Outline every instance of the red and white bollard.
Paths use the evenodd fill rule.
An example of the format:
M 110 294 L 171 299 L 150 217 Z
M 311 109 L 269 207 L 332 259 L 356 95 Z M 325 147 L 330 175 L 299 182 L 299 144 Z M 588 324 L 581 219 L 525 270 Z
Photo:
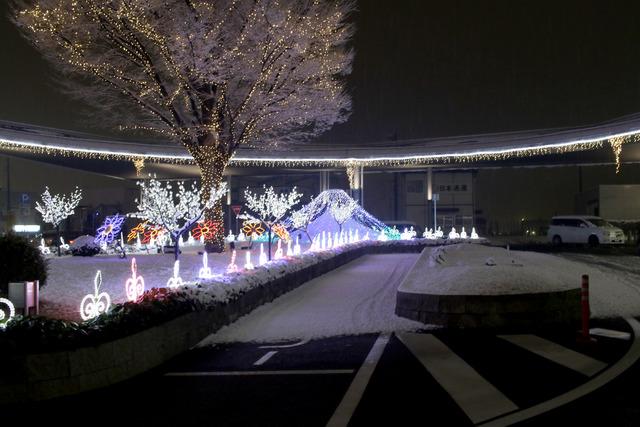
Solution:
M 581 296 L 582 320 L 581 339 L 585 341 L 590 341 L 589 330 L 590 307 L 589 304 L 589 276 L 585 274 L 586 275 L 582 275 Z

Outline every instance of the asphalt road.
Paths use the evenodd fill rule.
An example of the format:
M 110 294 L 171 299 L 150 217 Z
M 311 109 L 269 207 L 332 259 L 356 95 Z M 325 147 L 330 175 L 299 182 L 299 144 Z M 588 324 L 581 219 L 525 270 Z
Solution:
M 434 331 L 374 333 L 299 341 L 264 343 L 233 342 L 193 349 L 151 372 L 108 388 L 68 397 L 16 407 L 0 407 L 0 420 L 6 424 L 109 424 L 237 426 L 356 426 L 425 424 L 458 426 L 541 425 L 630 426 L 640 425 L 637 391 L 640 380 L 640 342 L 637 337 L 640 324 L 634 319 L 592 321 L 596 342 L 580 343 L 573 331 L 549 331 L 533 335 L 500 335 L 478 332 Z M 307 308 L 303 303 L 295 306 L 303 314 Z M 606 269 L 623 267 L 619 265 L 600 265 Z

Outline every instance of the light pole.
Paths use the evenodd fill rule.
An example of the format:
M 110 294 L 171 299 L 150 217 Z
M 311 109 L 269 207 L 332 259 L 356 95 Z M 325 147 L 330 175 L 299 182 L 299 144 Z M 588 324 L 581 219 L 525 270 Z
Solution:
M 436 211 L 437 213 L 436 205 L 437 207 L 437 202 L 439 199 L 439 195 L 438 193 L 434 193 L 432 196 L 433 204 L 433 212 L 434 226 L 433 230 L 434 234 L 436 232 L 437 220 L 436 215 L 437 215 Z

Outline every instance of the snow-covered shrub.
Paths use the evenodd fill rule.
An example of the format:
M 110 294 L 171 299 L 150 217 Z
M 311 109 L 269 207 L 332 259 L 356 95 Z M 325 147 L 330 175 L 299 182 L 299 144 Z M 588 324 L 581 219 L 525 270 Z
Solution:
M 85 235 L 76 238 L 70 246 L 70 250 L 73 256 L 92 256 L 97 255 L 100 251 L 100 247 L 95 241 L 95 236 Z
M 47 275 L 47 263 L 41 254 L 40 250 L 30 244 L 25 238 L 10 233 L 0 238 L 0 294 L 7 294 L 9 282 L 31 281 L 38 280 L 41 288 L 46 283 Z

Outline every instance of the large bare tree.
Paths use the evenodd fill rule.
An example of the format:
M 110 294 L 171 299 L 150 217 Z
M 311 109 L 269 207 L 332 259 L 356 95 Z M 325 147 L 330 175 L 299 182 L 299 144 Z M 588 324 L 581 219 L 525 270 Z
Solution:
M 350 0 L 12 0 L 14 20 L 44 56 L 50 59 L 72 83 L 71 92 L 89 103 L 99 104 L 104 108 L 99 120 L 113 119 L 121 128 L 157 132 L 184 146 L 201 170 L 203 195 L 207 197 L 220 184 L 225 168 L 235 151 L 242 146 L 258 148 L 308 140 L 347 118 L 350 111 L 350 98 L 344 91 L 345 76 L 350 72 L 353 54 L 348 45 L 353 29 L 348 16 L 354 7 Z M 220 200 L 206 217 L 218 223 L 217 250 L 223 245 L 222 204 Z

